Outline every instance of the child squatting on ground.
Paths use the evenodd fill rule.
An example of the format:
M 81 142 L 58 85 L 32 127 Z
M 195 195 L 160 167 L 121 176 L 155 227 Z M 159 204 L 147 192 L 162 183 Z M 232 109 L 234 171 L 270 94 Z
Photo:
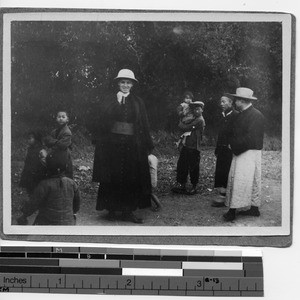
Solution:
M 48 154 L 54 153 L 58 153 L 58 157 L 61 152 L 61 155 L 67 154 L 67 163 L 65 175 L 73 180 L 73 165 L 71 155 L 72 138 L 72 134 L 70 129 L 68 125 L 69 119 L 68 113 L 63 110 L 57 112 L 56 120 L 57 124 L 57 128 L 52 131 L 48 136 L 44 138 L 43 142 L 48 148 Z
M 28 133 L 28 147 L 23 169 L 22 172 L 20 182 L 20 187 L 25 189 L 29 197 L 31 196 L 35 188 L 41 180 L 45 178 L 46 174 L 46 169 L 44 164 L 42 164 L 40 157 L 40 153 L 43 149 L 42 142 L 42 136 L 40 132 L 32 131 Z
M 46 159 L 47 177 L 38 184 L 29 200 L 24 205 L 22 209 L 22 216 L 17 219 L 19 225 L 27 225 L 28 223 L 27 217 L 38 211 L 37 217 L 35 218 L 34 225 L 76 225 L 76 214 L 79 210 L 80 204 L 80 193 L 77 184 L 72 179 L 68 178 L 65 174 L 68 159 L 66 151 L 64 154 L 57 155 L 57 153 L 49 154 Z
M 200 101 L 190 102 L 191 109 L 195 118 L 185 123 L 181 118 L 179 124 L 179 129 L 183 132 L 182 136 L 184 136 L 180 142 L 181 146 L 180 147 L 180 155 L 177 164 L 177 182 L 176 186 L 172 188 L 172 191 L 176 193 L 193 194 L 197 194 L 197 185 L 199 181 L 200 150 L 202 137 L 205 126 L 205 121 L 202 115 L 204 103 Z M 191 191 L 187 191 L 186 186 L 188 174 L 190 176 L 190 180 L 192 185 Z

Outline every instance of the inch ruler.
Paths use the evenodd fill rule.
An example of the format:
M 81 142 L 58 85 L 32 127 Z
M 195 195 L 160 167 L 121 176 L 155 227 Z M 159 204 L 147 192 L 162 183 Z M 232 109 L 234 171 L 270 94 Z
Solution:
M 258 297 L 263 296 L 263 268 L 261 251 L 255 250 L 243 250 L 239 251 L 227 250 L 195 250 L 128 248 L 52 247 L 0 247 L 0 292 L 81 294 L 147 295 L 207 296 L 237 296 Z

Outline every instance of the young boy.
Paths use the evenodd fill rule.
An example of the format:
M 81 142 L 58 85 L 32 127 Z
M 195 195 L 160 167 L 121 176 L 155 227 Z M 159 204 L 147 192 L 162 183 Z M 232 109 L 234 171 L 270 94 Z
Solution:
M 204 106 L 204 103 L 200 101 L 195 101 L 197 102 L 190 102 L 189 105 L 189 110 L 188 114 L 184 116 L 182 115 L 179 123 L 179 127 L 182 126 L 184 131 L 180 138 L 176 143 L 177 148 L 179 148 L 183 145 L 185 144 L 187 136 L 191 135 L 191 131 L 190 128 L 191 128 L 199 123 L 199 119 L 203 119 L 202 114 Z M 199 106 L 200 107 L 202 111 L 200 112 Z
M 177 164 L 177 182 L 176 186 L 171 190 L 176 193 L 193 194 L 197 194 L 197 186 L 199 179 L 200 150 L 200 146 L 203 132 L 205 127 L 205 121 L 202 115 L 204 103 L 200 101 L 196 101 L 190 104 L 193 108 L 195 119 L 187 124 L 185 124 L 180 120 L 179 127 L 183 132 L 188 132 L 184 141 Z M 186 189 L 187 178 L 189 174 L 192 185 L 192 190 L 188 192 Z
M 182 122 L 187 123 L 194 119 L 194 116 L 191 109 L 189 104 L 193 102 L 194 97 L 192 92 L 188 91 L 186 91 L 183 96 L 184 99 L 182 103 L 178 106 L 177 111 L 178 114 Z
M 28 141 L 29 147 L 28 147 L 23 170 L 21 176 L 20 183 L 20 187 L 25 188 L 28 195 L 31 196 L 35 188 L 41 180 L 45 178 L 46 172 L 45 166 L 42 163 L 40 159 L 40 152 L 43 148 L 41 140 L 42 140 L 42 136 L 40 132 L 32 131 L 28 133 Z
M 28 225 L 27 217 L 28 217 L 38 210 L 38 214 L 34 222 L 34 225 L 76 225 L 76 213 L 78 212 L 80 204 L 80 193 L 77 184 L 71 179 L 65 176 L 66 167 L 68 159 L 66 151 L 65 153 L 52 153 L 47 156 L 46 163 L 48 177 L 40 182 L 38 186 L 36 187 L 32 196 L 28 202 L 26 202 L 22 209 L 23 214 L 18 220 L 18 225 Z
M 49 149 L 50 147 L 49 153 L 55 153 L 53 152 L 62 153 L 66 152 L 68 159 L 67 164 L 66 171 L 65 175 L 73 180 L 73 167 L 71 155 L 72 135 L 70 128 L 68 127 L 69 117 L 67 112 L 63 110 L 60 111 L 58 111 L 56 118 L 57 125 L 58 125 L 56 129 L 51 132 L 51 134 L 44 139 L 44 143 Z

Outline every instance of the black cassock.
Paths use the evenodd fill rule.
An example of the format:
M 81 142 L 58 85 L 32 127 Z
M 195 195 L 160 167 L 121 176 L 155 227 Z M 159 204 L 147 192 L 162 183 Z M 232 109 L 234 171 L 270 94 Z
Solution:
M 96 209 L 101 210 L 106 209 L 110 211 L 133 211 L 138 208 L 144 208 L 151 206 L 151 181 L 148 160 L 148 154 L 153 150 L 153 144 L 151 139 L 146 111 L 142 100 L 138 97 L 132 94 L 127 97 L 124 105 L 118 102 L 116 94 L 112 94 L 105 99 L 101 104 L 99 115 L 99 122 L 96 131 L 96 143 L 93 172 L 93 181 L 100 182 L 97 201 Z M 114 129 L 116 124 L 123 124 L 131 126 L 128 133 L 125 129 L 125 134 L 117 133 Z

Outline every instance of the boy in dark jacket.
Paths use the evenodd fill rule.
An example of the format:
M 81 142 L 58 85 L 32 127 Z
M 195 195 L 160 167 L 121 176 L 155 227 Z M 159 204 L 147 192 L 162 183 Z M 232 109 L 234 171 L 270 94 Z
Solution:
M 66 167 L 68 158 L 66 152 L 58 154 L 55 153 L 49 154 L 46 159 L 46 163 L 48 175 L 47 179 L 41 181 L 35 189 L 31 199 L 26 203 L 22 209 L 23 214 L 18 220 L 18 225 L 27 225 L 27 217 L 31 215 L 38 210 L 38 214 L 34 222 L 34 225 L 76 225 L 76 213 L 78 212 L 80 204 L 80 193 L 77 184 L 71 179 L 65 176 Z
M 67 155 L 67 163 L 65 175 L 73 180 L 73 165 L 71 156 L 72 134 L 70 128 L 68 127 L 69 117 L 67 112 L 63 110 L 57 112 L 56 121 L 58 126 L 48 136 L 44 138 L 44 143 L 49 149 L 49 153 L 54 153 L 64 155 L 65 151 Z

